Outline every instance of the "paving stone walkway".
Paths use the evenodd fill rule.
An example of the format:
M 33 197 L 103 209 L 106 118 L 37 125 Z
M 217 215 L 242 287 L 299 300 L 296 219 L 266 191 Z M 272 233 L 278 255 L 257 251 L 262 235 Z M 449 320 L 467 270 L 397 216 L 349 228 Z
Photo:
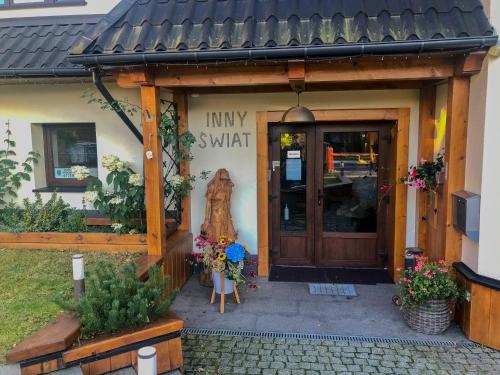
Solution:
M 319 375 L 342 374 L 485 374 L 500 374 L 500 352 L 485 348 L 470 346 L 423 346 L 362 342 L 312 340 L 253 337 L 211 336 L 192 334 L 183 334 L 183 344 L 186 374 L 252 374 L 275 375 Z

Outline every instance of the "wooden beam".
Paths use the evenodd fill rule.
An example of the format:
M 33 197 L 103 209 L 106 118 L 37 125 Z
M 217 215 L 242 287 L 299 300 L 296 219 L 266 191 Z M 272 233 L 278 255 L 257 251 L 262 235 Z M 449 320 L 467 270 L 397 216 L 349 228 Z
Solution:
M 288 77 L 290 85 L 293 91 L 297 92 L 301 92 L 305 91 L 305 60 L 294 60 L 288 62 Z
M 177 105 L 177 109 L 179 125 L 179 134 L 181 135 L 188 131 L 188 99 L 186 94 L 176 92 L 173 96 L 173 100 Z M 189 195 L 188 197 L 184 198 L 182 202 L 182 220 L 179 226 L 179 230 L 191 231 L 191 199 Z M 180 162 L 180 176 L 188 176 L 190 172 L 189 163 L 186 159 Z
M 161 142 L 161 138 L 158 130 L 161 118 L 159 88 L 154 86 L 141 86 L 142 118 L 144 141 L 144 163 L 146 206 L 148 253 L 150 255 L 164 255 L 166 251 L 166 233 L 165 220 L 164 197 L 163 174 L 163 152 Z
M 449 57 L 424 57 L 420 58 L 388 58 L 381 60 L 366 59 L 356 60 L 356 59 L 338 62 L 323 62 L 312 64 L 307 66 L 305 79 L 306 83 L 350 82 L 365 81 L 406 80 L 422 80 L 448 78 L 454 74 L 454 60 Z
M 443 253 L 447 262 L 452 263 L 461 260 L 462 246 L 462 234 L 453 227 L 452 206 L 452 198 L 451 194 L 464 189 L 465 183 L 466 150 L 470 87 L 470 77 L 465 76 L 463 77 L 454 77 L 449 79 L 448 90 L 447 119 L 445 141 L 445 160 L 447 177 L 443 187 L 443 191 L 445 222 L 445 228 L 443 245 L 444 249 Z
M 127 86 L 123 87 L 132 88 L 137 87 L 143 85 L 153 85 L 154 83 L 153 71 L 150 69 L 125 69 L 127 70 L 120 71 L 115 74 L 115 78 L 119 84 L 122 82 L 127 82 Z
M 463 57 L 458 59 L 455 72 L 456 76 L 467 75 L 473 75 L 478 73 L 481 71 L 484 59 L 487 55 L 487 51 L 476 51 L 478 52 L 473 52 Z
M 157 86 L 172 87 L 187 87 L 242 86 L 269 85 L 289 85 L 287 70 L 287 66 L 282 64 L 276 65 L 238 65 L 220 66 L 178 67 L 159 68 L 156 72 L 156 77 L 155 82 Z
M 303 79 L 305 85 L 331 84 L 365 82 L 410 81 L 446 79 L 455 74 L 456 64 L 456 59 L 450 56 L 435 55 L 431 56 L 376 58 L 357 58 L 326 62 L 307 61 L 303 66 L 299 62 L 261 63 L 229 64 L 189 66 L 165 66 L 157 68 L 154 73 L 154 82 L 156 86 L 175 88 L 198 87 L 202 88 L 213 87 L 283 86 L 290 86 L 290 78 L 298 84 Z M 123 87 L 136 87 L 138 79 L 135 74 L 125 70 L 115 72 L 115 76 L 119 85 Z
M 392 259 L 392 267 L 388 267 L 391 275 L 395 281 L 399 280 L 400 273 L 397 269 L 404 268 L 405 257 L 404 252 L 406 245 L 407 202 L 407 193 L 408 189 L 406 185 L 398 182 L 407 174 L 408 169 L 409 147 L 410 111 L 408 108 L 401 108 L 398 112 L 397 122 L 396 143 L 396 156 L 394 172 L 395 176 L 394 185 L 394 205 L 393 210 L 394 218 L 393 237 L 391 242 L 393 243 L 392 254 L 389 254 L 389 258 Z
M 269 211 L 268 186 L 269 182 L 268 172 L 269 168 L 268 151 L 268 125 L 269 121 L 267 112 L 257 112 L 257 194 L 258 208 L 257 212 L 258 216 L 258 275 L 266 278 L 269 274 L 269 221 Z M 280 116 L 283 116 L 281 111 Z
M 419 127 L 419 136 L 418 159 L 432 160 L 434 156 L 434 142 L 435 120 L 436 94 L 436 86 L 424 86 L 420 91 Z M 427 215 L 428 194 L 417 190 L 417 245 L 426 251 L 425 255 L 428 256 L 427 233 L 428 230 Z

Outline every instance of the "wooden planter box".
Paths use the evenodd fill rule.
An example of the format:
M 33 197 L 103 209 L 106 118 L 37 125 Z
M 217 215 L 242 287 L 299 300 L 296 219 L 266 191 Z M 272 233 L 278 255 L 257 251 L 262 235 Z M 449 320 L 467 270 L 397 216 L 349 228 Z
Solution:
M 107 373 L 131 366 L 137 367 L 137 351 L 141 348 L 147 346 L 154 346 L 157 351 L 157 363 L 158 373 L 182 369 L 183 365 L 181 334 L 184 324 L 174 313 L 169 312 L 164 316 L 148 326 L 105 337 L 77 342 L 71 346 L 71 342 L 75 337 L 75 320 L 79 328 L 78 318 L 59 317 L 58 323 L 53 323 L 43 328 L 37 333 L 20 344 L 7 354 L 7 361 L 20 363 L 22 375 L 31 375 L 44 374 L 70 367 L 79 365 L 84 375 L 98 375 Z M 71 327 L 70 331 L 66 330 Z
M 126 252 L 147 252 L 147 236 L 144 234 L 131 234 L 95 233 L 60 233 L 56 232 L 36 233 L 30 233 L 26 232 L 20 233 L 16 233 L 0 232 L 0 247 L 5 248 L 34 249 L 58 249 L 83 251 L 88 250 L 95 251 Z

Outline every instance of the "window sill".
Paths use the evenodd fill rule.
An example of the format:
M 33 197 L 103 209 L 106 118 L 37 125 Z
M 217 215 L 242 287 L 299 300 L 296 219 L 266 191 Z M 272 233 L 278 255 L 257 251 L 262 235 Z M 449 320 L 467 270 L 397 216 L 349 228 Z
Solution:
M 32 190 L 32 192 L 37 193 L 49 193 L 53 192 L 64 193 L 82 193 L 86 191 L 86 187 L 84 186 L 64 186 L 62 187 L 47 187 L 35 189 Z

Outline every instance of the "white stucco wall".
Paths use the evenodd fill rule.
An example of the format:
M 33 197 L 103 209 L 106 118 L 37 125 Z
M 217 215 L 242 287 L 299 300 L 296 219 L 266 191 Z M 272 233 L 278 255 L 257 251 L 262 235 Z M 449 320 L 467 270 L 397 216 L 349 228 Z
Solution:
M 500 230 L 500 221 L 499 217 L 500 207 L 500 175 L 498 168 L 500 157 L 499 151 L 500 129 L 498 122 L 500 115 L 500 107 L 499 103 L 500 93 L 500 58 L 495 56 L 488 56 L 487 61 L 486 73 L 486 87 L 484 125 L 484 137 L 482 159 L 482 166 L 480 234 L 478 257 L 478 273 L 482 275 L 500 280 L 500 247 L 498 237 Z M 491 22 L 498 30 L 500 26 L 500 1 L 491 1 L 490 16 Z
M 41 128 L 36 124 L 51 123 L 96 123 L 97 148 L 99 163 L 99 177 L 104 180 L 107 173 L 100 165 L 100 161 L 103 155 L 114 154 L 126 161 L 130 162 L 135 170 L 142 173 L 142 146 L 139 142 L 125 126 L 114 112 L 101 110 L 97 104 L 87 104 L 88 99 L 82 98 L 85 89 L 93 89 L 92 84 L 39 84 L 35 85 L 0 85 L 0 131 L 3 137 L 4 123 L 10 121 L 13 138 L 17 143 L 16 151 L 19 159 L 23 159 L 29 151 L 33 150 L 43 153 L 43 146 L 41 135 Z M 19 192 L 19 199 L 27 197 L 33 197 L 32 189 L 46 186 L 42 159 L 35 169 L 34 178 L 29 182 L 25 182 Z M 128 98 L 132 103 L 140 103 L 139 91 L 130 89 L 122 90 L 113 85 L 107 84 L 116 99 Z M 59 193 L 63 198 L 74 207 L 81 207 L 82 193 Z M 46 200 L 51 193 L 41 193 Z
M 284 110 L 296 103 L 296 96 L 291 93 L 281 93 L 277 94 L 238 94 L 202 95 L 198 97 L 191 97 L 189 101 L 189 128 L 199 140 L 193 149 L 194 159 L 191 165 L 191 173 L 198 174 L 203 170 L 215 171 L 220 168 L 228 169 L 235 186 L 232 202 L 232 212 L 234 224 L 239 230 L 239 241 L 249 244 L 249 250 L 253 253 L 257 253 L 256 133 L 256 112 L 263 111 Z M 399 91 L 355 91 L 333 92 L 308 92 L 301 95 L 301 103 L 312 109 L 388 108 L 409 107 L 411 111 L 409 163 L 415 165 L 417 157 L 419 98 L 419 92 L 415 90 L 403 90 Z M 198 232 L 204 218 L 205 196 L 205 184 L 198 183 L 192 194 L 192 229 L 194 233 Z M 415 191 L 410 188 L 408 199 L 407 228 L 407 244 L 412 247 L 415 242 Z M 222 119 L 227 111 L 230 117 L 235 116 L 235 128 L 219 128 L 207 127 L 207 112 L 211 118 L 213 112 L 222 114 Z M 230 133 L 230 147 L 227 146 L 227 137 L 223 147 L 211 147 L 209 136 L 205 136 L 206 146 L 202 140 L 202 133 L 220 137 L 224 133 Z M 236 142 L 232 148 L 234 132 L 238 132 L 241 143 Z M 243 124 L 239 119 L 244 116 Z
M 47 16 L 73 15 L 104 14 L 108 13 L 112 8 L 120 2 L 120 0 L 86 0 L 87 5 L 79 6 L 67 6 L 43 7 L 20 9 L 0 9 L 0 19 L 5 18 L 34 17 Z
M 467 150 L 465 178 L 465 190 L 481 195 L 483 163 L 484 121 L 485 123 L 486 100 L 488 76 L 487 61 L 486 61 L 480 74 L 475 75 L 471 79 L 471 89 L 468 124 Z M 478 258 L 479 260 L 479 243 L 468 238 L 464 234 L 462 237 L 462 260 L 470 268 L 476 272 L 479 272 Z

